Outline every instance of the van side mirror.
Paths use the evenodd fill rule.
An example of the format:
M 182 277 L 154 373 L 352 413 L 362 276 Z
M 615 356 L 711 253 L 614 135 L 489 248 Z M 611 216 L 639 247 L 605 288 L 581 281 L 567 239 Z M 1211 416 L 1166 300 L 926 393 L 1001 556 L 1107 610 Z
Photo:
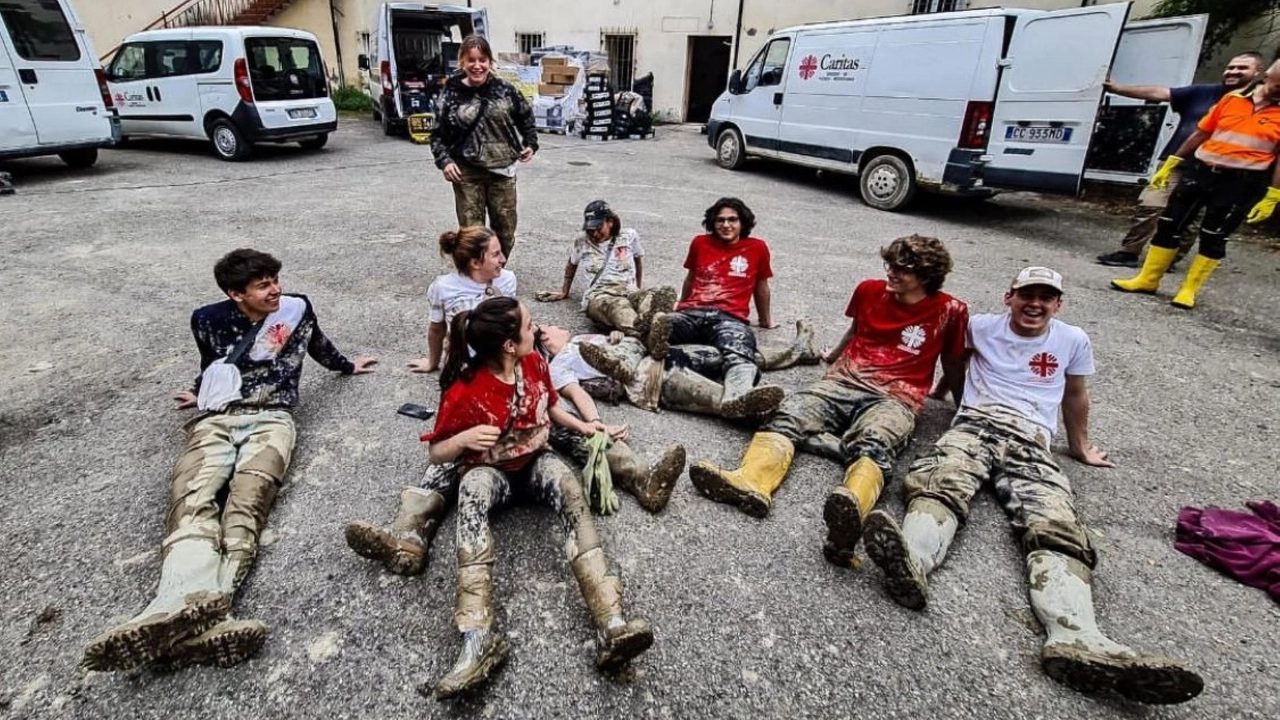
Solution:
M 741 70 L 735 69 L 731 74 L 728 81 L 728 91 L 732 94 L 741 94 L 742 90 L 742 81 Z
M 370 68 L 370 60 L 368 55 L 364 54 L 360 54 L 358 57 L 358 69 L 364 71 L 368 71 Z

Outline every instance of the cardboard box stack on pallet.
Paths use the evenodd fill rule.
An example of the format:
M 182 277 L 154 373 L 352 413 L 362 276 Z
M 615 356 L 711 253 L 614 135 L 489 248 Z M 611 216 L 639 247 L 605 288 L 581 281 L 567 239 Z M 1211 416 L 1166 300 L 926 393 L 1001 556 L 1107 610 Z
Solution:
M 563 96 L 568 93 L 568 88 L 576 83 L 580 68 L 569 64 L 566 57 L 543 57 L 541 64 L 542 66 L 541 82 L 538 87 L 538 94 L 557 97 Z

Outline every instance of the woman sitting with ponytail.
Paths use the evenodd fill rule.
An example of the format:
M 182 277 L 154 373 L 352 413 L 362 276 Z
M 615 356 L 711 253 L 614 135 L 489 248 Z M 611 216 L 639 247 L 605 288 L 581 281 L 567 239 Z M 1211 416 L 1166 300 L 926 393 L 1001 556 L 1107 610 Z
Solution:
M 457 603 L 454 618 L 463 640 L 455 667 L 434 685 L 437 699 L 449 698 L 479 685 L 505 660 L 510 647 L 496 627 L 492 577 L 496 551 L 488 517 L 491 511 L 515 499 L 548 504 L 560 514 L 570 566 L 597 628 L 595 665 L 604 671 L 620 667 L 652 645 L 653 634 L 647 619 L 626 620 L 623 615 L 621 582 L 605 557 L 582 487 L 566 464 L 547 446 L 552 423 L 589 435 L 606 429 L 579 419 L 560 407 L 546 361 L 534 349 L 535 328 L 527 309 L 511 298 L 495 298 L 484 301 L 472 311 L 457 314 L 450 327 L 451 352 L 441 372 L 442 397 L 435 429 L 421 438 L 429 443 L 432 464 L 457 463 L 463 475 L 459 492 L 457 530 Z
M 457 270 L 437 277 L 428 288 L 429 321 L 427 357 L 411 361 L 408 366 L 415 372 L 429 373 L 438 369 L 444 352 L 444 344 L 448 323 L 460 312 L 474 308 L 482 301 L 491 297 L 515 297 L 517 289 L 516 275 L 505 269 L 506 259 L 497 236 L 492 229 L 481 226 L 471 226 L 443 233 L 439 238 L 440 254 L 451 258 Z

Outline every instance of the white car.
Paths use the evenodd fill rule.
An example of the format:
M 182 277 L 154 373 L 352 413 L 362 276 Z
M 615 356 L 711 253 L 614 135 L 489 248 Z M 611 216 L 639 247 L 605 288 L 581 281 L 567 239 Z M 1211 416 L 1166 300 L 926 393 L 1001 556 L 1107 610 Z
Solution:
M 123 137 L 160 136 L 208 139 L 222 160 L 246 160 L 256 142 L 297 142 L 305 149 L 321 149 L 336 126 L 336 110 L 330 95 L 329 82 L 316 38 L 310 33 L 290 28 L 216 26 L 143 31 L 127 37 L 107 67 L 107 80 L 121 120 Z
M 0 3 L 0 160 L 56 154 L 73 167 L 89 167 L 96 162 L 99 148 L 112 145 L 118 138 L 120 129 L 97 55 L 72 7 L 64 0 L 5 0 Z

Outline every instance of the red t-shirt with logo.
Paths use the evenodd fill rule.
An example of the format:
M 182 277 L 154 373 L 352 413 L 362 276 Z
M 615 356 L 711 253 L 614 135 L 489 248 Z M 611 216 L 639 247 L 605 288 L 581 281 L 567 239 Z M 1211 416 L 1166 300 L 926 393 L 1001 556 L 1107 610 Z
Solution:
M 901 304 L 886 289 L 886 280 L 864 280 L 856 287 L 846 310 L 846 316 L 853 320 L 856 334 L 826 374 L 828 378 L 892 396 L 919 413 L 931 388 L 935 366 L 940 356 L 963 357 L 966 351 L 965 337 L 969 318 L 967 304 L 943 292 L 937 292 L 913 304 Z
M 692 239 L 684 265 L 694 276 L 690 296 L 675 306 L 677 310 L 700 308 L 718 309 L 745 321 L 749 320 L 750 304 L 758 281 L 772 277 L 769 247 L 764 241 L 753 237 L 742 238 L 732 244 L 726 244 L 709 234 L 701 234 Z
M 548 443 L 550 425 L 549 408 L 558 403 L 558 395 L 552 384 L 548 364 L 539 353 L 531 352 L 519 361 L 521 381 L 515 385 L 504 382 L 487 369 L 479 368 L 470 382 L 458 380 L 443 394 L 433 432 L 422 434 L 421 441 L 443 441 L 475 426 L 490 425 L 498 427 L 502 432 L 496 444 L 486 452 L 466 450 L 457 460 L 464 467 L 487 465 L 506 471 L 517 471 L 526 466 Z

